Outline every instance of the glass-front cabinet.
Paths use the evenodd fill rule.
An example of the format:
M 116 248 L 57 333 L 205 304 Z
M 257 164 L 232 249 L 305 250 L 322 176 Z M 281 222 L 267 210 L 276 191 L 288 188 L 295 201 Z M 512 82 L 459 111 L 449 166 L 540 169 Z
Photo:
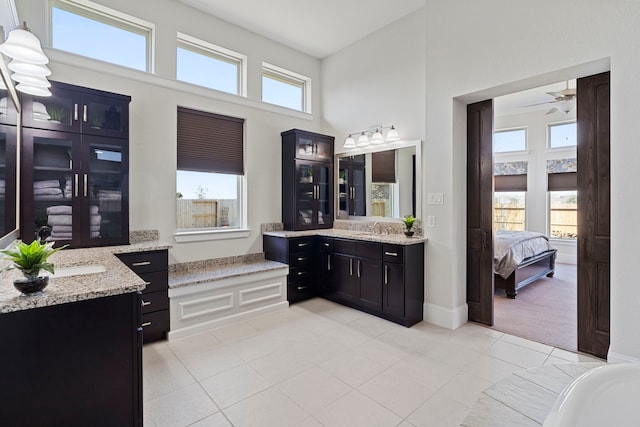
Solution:
M 106 92 L 55 82 L 51 88 L 52 96 L 48 97 L 23 96 L 23 126 L 28 127 L 114 137 L 127 137 L 128 131 L 128 100 L 122 98 Z
M 283 222 L 285 230 L 301 230 L 323 228 L 331 228 L 333 224 L 333 137 L 296 129 L 282 132 L 282 202 Z
M 338 175 L 339 183 L 339 216 L 348 215 L 353 215 L 362 216 L 366 215 L 365 158 L 365 154 L 352 156 L 340 158 Z
M 16 160 L 17 130 L 15 126 L 4 125 L 0 124 L 0 238 L 16 228 Z

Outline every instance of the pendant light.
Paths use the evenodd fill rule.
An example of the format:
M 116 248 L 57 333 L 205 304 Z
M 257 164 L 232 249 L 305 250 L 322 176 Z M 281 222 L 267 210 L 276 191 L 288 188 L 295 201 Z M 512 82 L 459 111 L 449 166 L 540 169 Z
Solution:
M 12 71 L 19 74 L 37 77 L 46 77 L 51 75 L 51 71 L 46 65 L 40 64 L 33 64 L 15 59 L 9 63 L 7 67 Z
M 392 125 L 390 129 L 387 132 L 386 137 L 386 141 L 388 142 L 392 142 L 400 140 L 399 134 L 398 133 L 394 126 Z
M 39 39 L 32 33 L 31 33 L 25 22 L 23 24 L 10 32 L 7 39 L 0 47 L 0 52 L 9 57 L 15 59 L 33 64 L 38 64 L 43 65 L 48 63 L 49 59 L 43 52 Z
M 385 141 L 379 128 L 377 128 L 373 134 L 371 138 L 371 143 L 374 144 L 381 144 L 385 142 Z
M 358 138 L 357 146 L 360 147 L 362 147 L 370 145 L 370 142 L 368 137 L 363 130 L 361 134 Z
M 354 139 L 350 133 L 349 135 L 346 139 L 343 145 L 344 148 L 354 148 L 356 147 L 356 143 Z

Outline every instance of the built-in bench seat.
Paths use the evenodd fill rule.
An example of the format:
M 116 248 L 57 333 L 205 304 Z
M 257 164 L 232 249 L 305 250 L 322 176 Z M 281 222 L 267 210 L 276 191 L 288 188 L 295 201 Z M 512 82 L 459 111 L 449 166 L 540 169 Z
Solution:
M 169 275 L 169 292 L 171 323 L 168 339 L 175 339 L 283 308 L 288 306 L 286 291 L 286 280 L 289 269 L 288 265 L 273 261 L 265 260 L 263 254 L 251 254 L 246 256 L 222 258 L 188 263 L 171 265 Z

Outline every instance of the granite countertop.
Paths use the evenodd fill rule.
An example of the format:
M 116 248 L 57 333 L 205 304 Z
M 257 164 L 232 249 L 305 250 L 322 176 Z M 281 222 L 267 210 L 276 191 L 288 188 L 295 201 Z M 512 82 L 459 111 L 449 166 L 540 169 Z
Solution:
M 6 313 L 115 295 L 139 291 L 145 289 L 145 282 L 116 257 L 115 254 L 167 249 L 172 245 L 156 241 L 149 241 L 128 245 L 75 249 L 65 249 L 54 254 L 48 259 L 53 263 L 57 271 L 69 266 L 101 265 L 106 268 L 104 272 L 52 278 L 44 292 L 27 296 L 23 295 L 13 287 L 13 280 L 22 276 L 18 270 L 11 270 L 0 273 L 0 313 Z
M 403 234 L 385 234 L 373 233 L 365 231 L 359 231 L 331 228 L 333 229 L 320 229 L 300 231 L 266 231 L 262 234 L 278 237 L 290 238 L 308 236 L 323 236 L 341 238 L 393 244 L 400 245 L 410 245 L 422 243 L 429 241 L 426 237 L 419 236 L 407 237 Z
M 169 273 L 169 288 L 174 289 L 201 283 L 205 283 L 214 280 L 218 280 L 226 278 L 249 275 L 261 272 L 279 270 L 286 270 L 290 266 L 279 262 L 267 260 L 256 260 L 258 261 L 214 266 L 200 269 Z

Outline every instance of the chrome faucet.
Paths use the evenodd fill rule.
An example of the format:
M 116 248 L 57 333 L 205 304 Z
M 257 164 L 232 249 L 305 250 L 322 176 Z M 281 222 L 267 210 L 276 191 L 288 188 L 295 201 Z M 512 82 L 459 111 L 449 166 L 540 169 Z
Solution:
M 380 223 L 376 221 L 373 225 L 372 228 L 371 233 L 374 234 L 381 234 L 381 232 L 379 233 L 377 231 L 377 226 L 381 225 Z

